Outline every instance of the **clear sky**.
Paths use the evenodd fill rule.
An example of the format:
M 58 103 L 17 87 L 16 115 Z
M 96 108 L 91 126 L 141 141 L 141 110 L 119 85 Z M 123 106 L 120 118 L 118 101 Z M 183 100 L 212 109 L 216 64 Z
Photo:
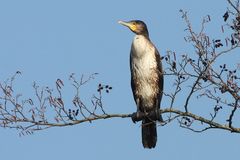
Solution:
M 202 17 L 208 14 L 213 18 L 208 30 L 211 35 L 216 36 L 221 33 L 222 16 L 226 10 L 227 6 L 226 0 L 206 0 L 158 1 L 123 0 L 119 1 L 105 0 L 99 1 L 87 0 L 83 1 L 73 0 L 43 0 L 39 1 L 29 0 L 14 0 L 8 1 L 0 0 L 0 80 L 2 81 L 18 70 L 22 71 L 22 75 L 16 82 L 16 90 L 28 97 L 34 93 L 31 86 L 35 80 L 39 85 L 54 87 L 56 78 L 61 78 L 68 84 L 68 76 L 74 72 L 79 78 L 82 74 L 87 75 L 98 72 L 97 78 L 85 87 L 84 100 L 87 101 L 95 91 L 96 84 L 101 82 L 113 85 L 113 91 L 105 97 L 105 106 L 108 113 L 131 113 L 136 110 L 131 91 L 130 85 L 129 54 L 133 33 L 116 22 L 120 20 L 141 19 L 147 23 L 151 38 L 163 56 L 168 49 L 180 54 L 185 53 L 191 54 L 191 46 L 185 42 L 183 38 L 186 32 L 184 32 L 185 26 L 178 9 L 187 10 L 194 26 L 198 30 Z M 130 159 L 161 159 L 174 160 L 185 159 L 192 160 L 215 159 L 221 160 L 226 159 L 239 159 L 240 143 L 240 135 L 218 130 L 212 130 L 199 134 L 180 128 L 176 122 L 163 127 L 158 127 L 158 143 L 156 148 L 151 150 L 143 149 L 141 142 L 141 133 L 140 124 L 133 124 L 130 119 L 112 119 L 96 121 L 91 124 L 87 123 L 64 128 L 54 128 L 37 132 L 30 136 L 18 137 L 18 131 L 0 128 L 0 159 L 13 160 L 40 160 L 55 159 L 59 160 L 70 159 L 113 159 L 117 160 Z M 70 98 L 72 86 L 66 85 L 65 98 Z M 224 59 L 224 63 L 236 63 L 231 59 Z M 234 56 L 235 61 L 239 61 L 239 56 Z M 165 91 L 170 86 L 166 84 Z

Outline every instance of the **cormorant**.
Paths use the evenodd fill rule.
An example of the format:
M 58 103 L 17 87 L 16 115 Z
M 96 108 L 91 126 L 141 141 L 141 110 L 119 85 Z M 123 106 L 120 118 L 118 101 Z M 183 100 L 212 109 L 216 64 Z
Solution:
M 130 57 L 131 82 L 131 85 L 134 99 L 136 103 L 137 107 L 137 113 L 140 112 L 146 115 L 153 111 L 157 111 L 160 107 L 163 91 L 163 81 L 164 83 L 163 74 L 163 70 L 159 52 L 152 42 L 151 42 L 146 24 L 142 21 L 138 20 L 134 20 L 127 22 L 119 21 L 119 23 L 127 27 L 136 34 L 133 40 L 131 48 Z M 157 138 L 156 120 L 152 120 L 149 116 L 145 116 L 142 121 L 142 143 L 145 148 L 153 148 L 156 146 Z M 161 114 L 158 120 L 163 121 Z

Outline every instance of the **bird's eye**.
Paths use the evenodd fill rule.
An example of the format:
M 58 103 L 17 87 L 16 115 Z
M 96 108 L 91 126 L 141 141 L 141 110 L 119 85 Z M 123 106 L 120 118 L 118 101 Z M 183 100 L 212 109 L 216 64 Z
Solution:
M 136 25 L 136 22 L 131 23 L 134 25 Z

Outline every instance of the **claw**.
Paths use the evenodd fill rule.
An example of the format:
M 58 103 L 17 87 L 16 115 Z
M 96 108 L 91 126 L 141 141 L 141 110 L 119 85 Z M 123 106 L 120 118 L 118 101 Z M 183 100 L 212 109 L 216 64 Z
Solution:
M 131 118 L 134 124 L 135 122 L 136 124 L 136 113 L 133 113 L 131 116 Z
M 144 119 L 144 117 L 148 117 L 150 119 L 154 121 L 158 121 L 163 122 L 163 120 L 159 110 L 157 109 L 155 110 L 154 110 L 148 113 L 148 114 L 138 111 L 133 113 L 131 117 L 131 118 L 133 122 L 134 123 L 135 123 Z
M 141 112 L 136 112 L 132 114 L 131 118 L 133 122 L 134 123 L 135 123 L 142 120 L 143 118 L 143 113 Z

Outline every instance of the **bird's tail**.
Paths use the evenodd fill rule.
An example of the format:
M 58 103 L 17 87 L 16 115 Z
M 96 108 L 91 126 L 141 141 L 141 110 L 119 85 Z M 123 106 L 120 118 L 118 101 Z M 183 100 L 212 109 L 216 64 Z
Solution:
M 154 148 L 156 145 L 157 139 L 157 135 L 156 122 L 152 121 L 148 118 L 146 118 L 142 120 L 142 143 L 145 149 L 146 148 Z

